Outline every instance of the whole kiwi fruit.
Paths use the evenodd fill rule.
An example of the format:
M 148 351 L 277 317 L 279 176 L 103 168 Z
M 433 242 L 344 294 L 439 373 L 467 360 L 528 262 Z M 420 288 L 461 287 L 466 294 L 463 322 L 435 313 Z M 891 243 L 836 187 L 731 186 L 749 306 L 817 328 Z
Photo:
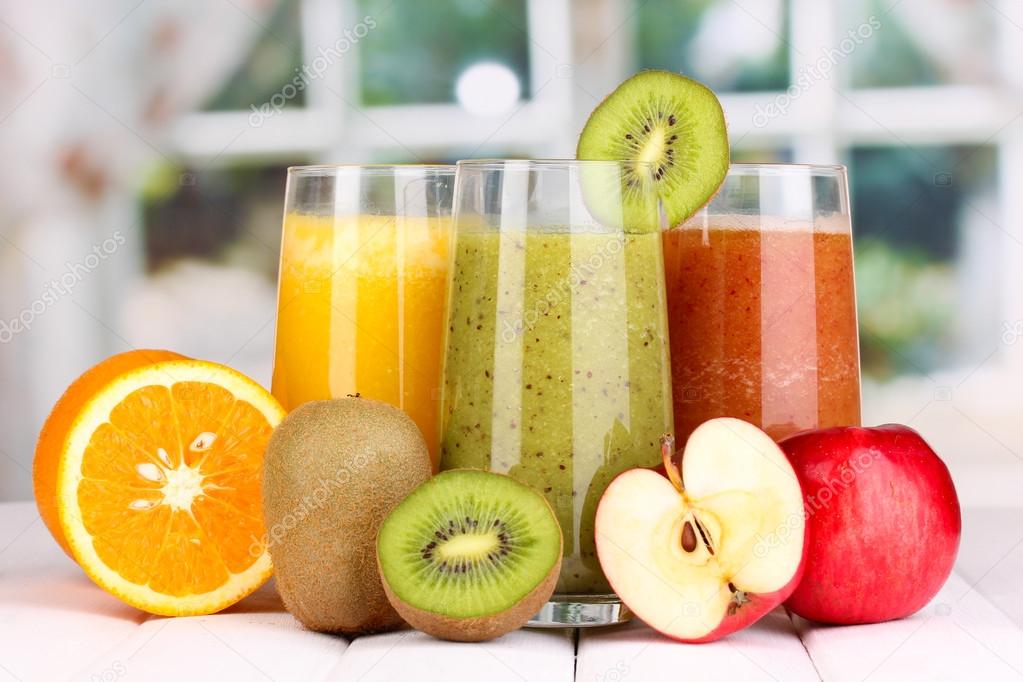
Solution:
M 314 631 L 355 634 L 384 631 L 403 626 L 403 620 L 389 604 L 377 570 L 375 544 L 378 527 L 387 514 L 416 487 L 430 478 L 433 469 L 424 437 L 409 416 L 395 407 L 370 399 L 351 397 L 303 404 L 288 415 L 273 433 L 264 456 L 263 505 L 269 551 L 275 568 L 277 588 L 287 609 L 305 626 Z

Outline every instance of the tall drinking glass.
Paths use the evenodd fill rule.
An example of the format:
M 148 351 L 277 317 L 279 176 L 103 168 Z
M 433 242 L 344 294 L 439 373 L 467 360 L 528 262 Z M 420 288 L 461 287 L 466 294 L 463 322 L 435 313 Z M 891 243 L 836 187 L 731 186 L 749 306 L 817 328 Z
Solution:
M 382 166 L 345 165 L 294 167 L 288 171 L 279 281 L 279 296 L 272 392 L 289 411 L 304 402 L 357 394 L 389 403 L 406 411 L 422 430 L 436 465 L 439 442 L 439 403 L 443 329 L 451 231 L 450 214 L 454 180 L 454 166 Z
M 670 383 L 660 213 L 651 185 L 636 179 L 654 170 L 612 161 L 463 161 L 458 164 L 454 213 L 455 243 L 449 305 L 442 412 L 441 468 L 475 467 L 506 473 L 546 495 L 561 523 L 565 553 L 555 597 L 534 619 L 533 625 L 594 625 L 619 621 L 626 616 L 601 571 L 594 547 L 594 516 L 598 500 L 611 479 L 625 469 L 659 462 L 659 437 L 672 428 Z
M 753 422 L 777 440 L 803 429 L 860 424 L 860 374 L 849 203 L 845 168 L 838 166 L 763 165 L 733 164 L 720 192 L 707 207 L 683 225 L 663 233 L 674 392 L 674 418 L 680 443 L 704 420 L 727 415 Z

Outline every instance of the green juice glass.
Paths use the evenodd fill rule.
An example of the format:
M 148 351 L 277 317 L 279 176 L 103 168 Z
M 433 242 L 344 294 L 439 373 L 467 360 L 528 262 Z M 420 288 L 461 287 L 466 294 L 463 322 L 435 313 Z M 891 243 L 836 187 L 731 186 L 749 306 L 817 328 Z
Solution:
M 661 233 L 663 216 L 651 185 L 630 178 L 654 172 L 631 162 L 476 160 L 459 162 L 455 181 L 453 262 L 449 292 L 443 381 L 441 468 L 482 468 L 510 475 L 545 495 L 560 521 L 564 542 L 564 558 L 555 596 L 531 621 L 531 626 L 587 626 L 617 623 L 629 617 L 600 570 L 594 543 L 594 515 L 601 495 L 614 476 L 629 468 L 655 466 L 659 461 L 659 438 L 672 430 L 672 401 Z

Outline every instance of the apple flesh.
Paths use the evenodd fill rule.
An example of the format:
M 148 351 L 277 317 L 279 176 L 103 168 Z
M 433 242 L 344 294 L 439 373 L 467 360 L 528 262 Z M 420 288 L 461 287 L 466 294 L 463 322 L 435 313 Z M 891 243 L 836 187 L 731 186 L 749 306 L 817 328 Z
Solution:
M 748 626 L 780 604 L 789 596 L 800 579 L 805 553 L 803 498 L 796 474 L 775 442 L 757 427 L 737 419 L 723 418 L 705 422 L 690 435 L 679 466 L 673 460 L 673 441 L 667 436 L 662 445 L 665 476 L 653 469 L 633 469 L 616 476 L 603 495 L 596 510 L 595 539 L 600 565 L 614 591 L 636 616 L 661 633 L 684 642 L 710 642 Z
M 785 605 L 793 612 L 811 620 L 839 624 L 874 623 L 908 616 L 922 608 L 934 597 L 949 576 L 957 554 L 961 531 L 960 507 L 948 468 L 916 431 L 898 424 L 871 428 L 843 427 L 798 433 L 779 443 L 799 476 L 804 490 L 809 546 L 804 578 Z

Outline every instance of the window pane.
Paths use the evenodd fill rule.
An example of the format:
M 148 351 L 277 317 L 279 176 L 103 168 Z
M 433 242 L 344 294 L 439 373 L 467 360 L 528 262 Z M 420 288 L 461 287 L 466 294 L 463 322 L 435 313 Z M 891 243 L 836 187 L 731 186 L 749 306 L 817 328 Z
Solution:
M 286 166 L 244 165 L 203 171 L 166 164 L 148 173 L 143 189 L 146 271 L 144 277 L 118 296 L 119 331 L 133 347 L 172 348 L 188 356 L 211 359 L 226 363 L 269 386 L 274 331 L 273 316 L 276 306 L 276 285 Z
M 997 156 L 993 147 L 861 147 L 851 151 L 850 166 L 863 372 L 878 378 L 904 373 L 925 373 L 937 368 L 976 361 L 990 353 L 990 339 L 998 337 L 997 302 L 989 293 L 997 289 L 998 235 L 995 169 Z
M 786 147 L 781 148 L 777 147 L 763 148 L 758 147 L 754 148 L 731 148 L 730 158 L 732 163 L 789 163 L 793 162 L 793 157 L 792 150 Z
M 903 0 L 894 4 L 889 0 L 855 0 L 841 5 L 846 11 L 843 26 L 853 27 L 869 21 L 872 15 L 882 26 L 855 48 L 849 58 L 852 71 L 852 84 L 856 87 L 879 87 L 993 82 L 996 77 L 996 21 L 1008 21 L 996 13 L 991 3 L 985 0 Z
M 272 281 L 276 276 L 287 165 L 239 165 L 208 170 L 201 170 L 162 163 L 147 175 L 143 189 L 143 209 L 145 229 L 145 261 L 148 272 L 156 272 L 179 261 L 192 259 L 244 266 Z
M 202 109 L 209 111 L 248 109 L 270 101 L 272 96 L 281 92 L 285 85 L 291 82 L 303 65 L 300 32 L 300 0 L 283 0 L 265 24 L 265 28 L 250 52 L 230 78 L 226 79 L 221 90 L 212 96 Z M 281 98 L 283 107 L 303 106 L 305 100 L 303 90 L 296 88 L 293 96 Z
M 739 3 L 728 0 L 648 0 L 641 4 L 637 14 L 639 27 L 637 38 L 638 61 L 641 68 L 656 68 L 678 71 L 698 79 L 718 91 L 782 90 L 789 85 L 788 38 L 788 2 L 784 0 L 757 0 Z
M 520 91 L 527 98 L 530 91 L 526 0 L 445 0 L 429 2 L 418 0 L 359 0 L 359 16 L 371 16 L 376 25 L 359 45 L 362 102 L 367 105 L 382 105 L 453 102 L 457 78 L 469 67 L 480 62 L 495 62 L 508 68 L 518 80 Z

